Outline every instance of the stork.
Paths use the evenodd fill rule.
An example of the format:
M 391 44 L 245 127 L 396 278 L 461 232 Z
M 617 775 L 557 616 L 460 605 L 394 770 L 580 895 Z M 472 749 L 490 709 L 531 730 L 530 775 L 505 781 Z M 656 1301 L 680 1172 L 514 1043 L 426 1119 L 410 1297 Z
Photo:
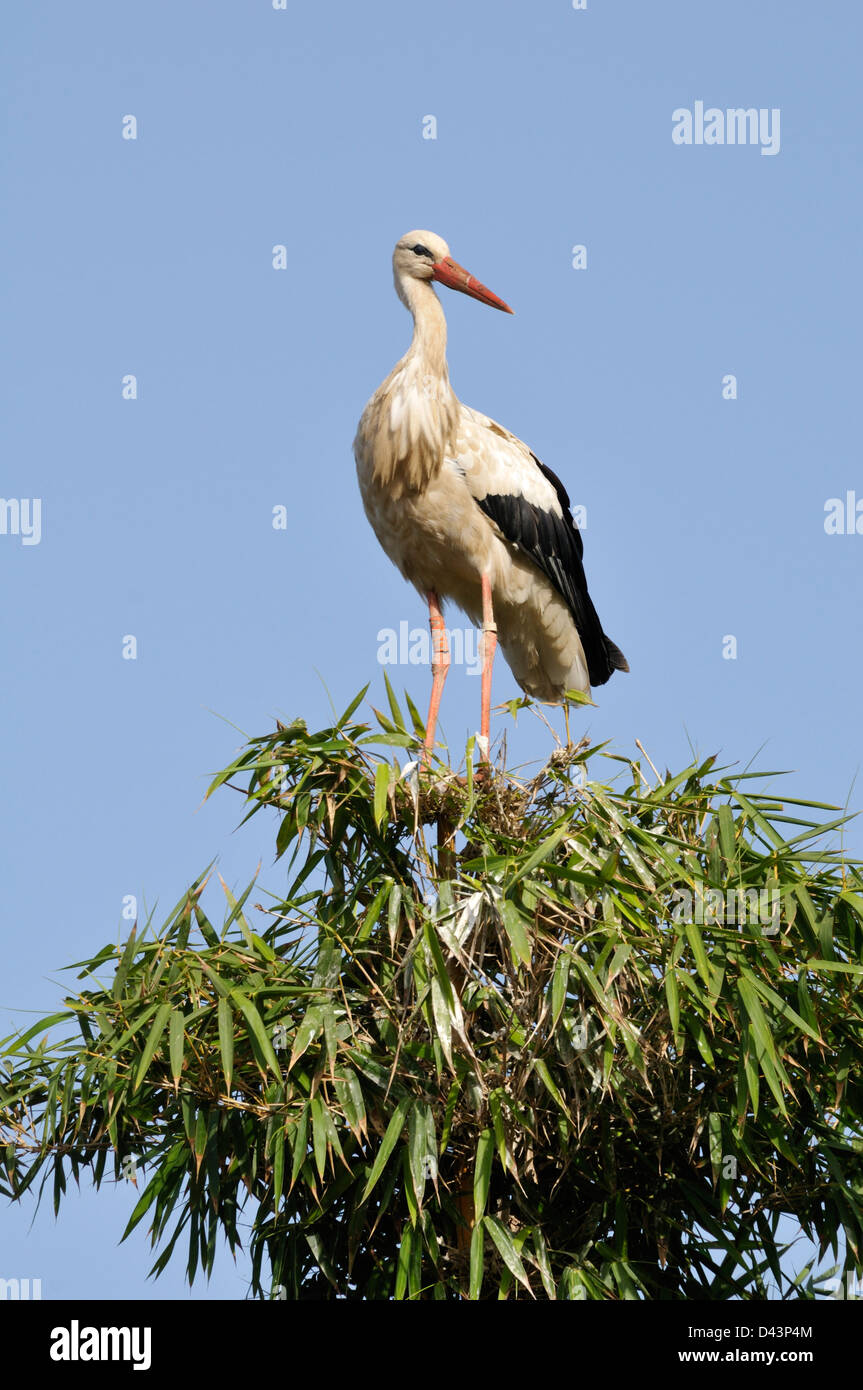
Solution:
M 429 231 L 410 231 L 397 242 L 393 256 L 394 288 L 415 321 L 411 346 L 365 406 L 353 446 L 364 509 L 384 551 L 428 604 L 432 644 L 432 687 L 425 739 L 425 757 L 431 756 L 441 696 L 451 660 L 441 604 L 452 600 L 483 630 L 480 748 L 488 758 L 492 667 L 498 642 L 521 690 L 543 702 L 562 704 L 566 691 L 588 692 L 628 666 L 622 652 L 605 634 L 588 592 L 582 561 L 583 545 L 563 483 L 520 439 L 488 417 L 459 402 L 450 385 L 446 357 L 446 321 L 433 281 L 510 314 L 511 308 L 451 258 L 446 241 Z

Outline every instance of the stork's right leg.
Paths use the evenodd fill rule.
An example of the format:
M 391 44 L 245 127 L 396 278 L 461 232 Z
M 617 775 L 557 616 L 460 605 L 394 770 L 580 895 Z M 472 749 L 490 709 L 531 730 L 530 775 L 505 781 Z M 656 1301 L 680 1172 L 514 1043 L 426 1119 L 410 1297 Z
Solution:
M 490 706 L 492 683 L 492 672 L 497 642 L 497 629 L 494 616 L 491 583 L 488 575 L 484 574 L 481 580 L 483 619 L 483 655 L 481 709 L 481 754 L 484 762 L 489 762 L 490 732 Z
M 430 755 L 434 745 L 435 730 L 443 688 L 450 664 L 450 653 L 444 620 L 437 594 L 430 590 L 427 595 L 432 643 L 432 668 L 433 682 L 424 744 L 426 759 Z

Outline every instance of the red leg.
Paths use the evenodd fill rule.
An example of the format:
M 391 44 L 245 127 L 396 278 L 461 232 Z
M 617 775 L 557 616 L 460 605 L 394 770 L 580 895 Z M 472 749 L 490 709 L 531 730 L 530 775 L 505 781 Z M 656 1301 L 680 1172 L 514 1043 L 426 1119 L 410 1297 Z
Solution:
M 436 725 L 443 688 L 450 664 L 450 654 L 445 625 L 437 594 L 433 591 L 429 591 L 427 597 L 429 608 L 429 618 L 432 640 L 432 670 L 433 680 L 424 746 L 427 759 L 433 749 Z
M 497 631 L 494 619 L 490 578 L 486 575 L 482 575 L 483 638 L 483 656 L 481 710 L 481 736 L 484 741 L 482 751 L 484 760 L 488 760 L 490 720 L 490 708 L 493 665 L 497 642 Z

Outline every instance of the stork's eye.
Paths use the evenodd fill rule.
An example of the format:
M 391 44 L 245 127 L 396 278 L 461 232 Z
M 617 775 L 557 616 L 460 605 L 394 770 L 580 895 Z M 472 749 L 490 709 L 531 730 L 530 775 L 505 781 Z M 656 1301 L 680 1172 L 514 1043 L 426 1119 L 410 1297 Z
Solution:
M 433 255 L 429 249 L 420 244 L 416 244 L 411 248 L 414 253 L 418 255 L 423 255 L 428 257 L 432 260 L 434 259 Z

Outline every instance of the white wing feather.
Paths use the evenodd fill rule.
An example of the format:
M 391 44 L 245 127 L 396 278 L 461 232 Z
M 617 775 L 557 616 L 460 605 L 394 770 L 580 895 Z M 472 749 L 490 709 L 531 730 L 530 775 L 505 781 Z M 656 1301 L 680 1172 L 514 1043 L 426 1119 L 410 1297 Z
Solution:
M 444 461 L 464 478 L 473 496 L 479 501 L 490 495 L 522 497 L 531 505 L 560 518 L 562 511 L 555 488 L 541 470 L 527 445 L 492 419 L 461 403 L 456 448 Z

